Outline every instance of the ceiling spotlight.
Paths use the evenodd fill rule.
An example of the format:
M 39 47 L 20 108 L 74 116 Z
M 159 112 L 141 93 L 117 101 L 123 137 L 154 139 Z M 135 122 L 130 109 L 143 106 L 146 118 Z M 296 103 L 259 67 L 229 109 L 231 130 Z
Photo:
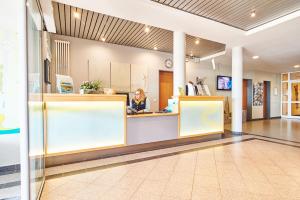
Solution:
M 152 48 L 155 50 L 158 50 L 158 48 L 156 47 Z
M 196 40 L 195 43 L 197 45 L 201 42 L 198 40 Z
M 296 66 L 292 66 L 295 68 L 300 68 L 300 65 L 294 65 Z
M 251 58 L 255 59 L 259 59 L 259 56 L 256 55 Z
M 147 34 L 150 30 L 150 29 L 147 25 L 144 30 Z
M 106 38 L 105 37 L 101 37 L 101 41 L 104 42 L 105 42 Z
M 74 12 L 73 14 L 74 18 L 79 19 L 80 19 L 81 16 L 79 12 Z
M 257 15 L 256 14 L 255 10 L 251 12 L 250 16 L 253 18 Z

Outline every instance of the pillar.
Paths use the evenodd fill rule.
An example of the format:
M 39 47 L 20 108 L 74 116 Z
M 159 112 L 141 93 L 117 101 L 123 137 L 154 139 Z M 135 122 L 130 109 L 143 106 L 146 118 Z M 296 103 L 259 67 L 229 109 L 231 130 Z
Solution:
M 186 48 L 185 33 L 183 32 L 176 32 L 176 30 L 173 34 L 173 96 L 178 96 L 179 94 L 179 89 L 177 88 L 181 87 L 184 91 L 185 89 L 185 71 L 186 69 L 185 64 Z
M 243 87 L 242 89 L 243 83 L 243 48 L 239 46 L 237 47 L 233 47 L 232 50 L 232 131 L 237 134 L 240 134 L 242 131 L 242 105 Z

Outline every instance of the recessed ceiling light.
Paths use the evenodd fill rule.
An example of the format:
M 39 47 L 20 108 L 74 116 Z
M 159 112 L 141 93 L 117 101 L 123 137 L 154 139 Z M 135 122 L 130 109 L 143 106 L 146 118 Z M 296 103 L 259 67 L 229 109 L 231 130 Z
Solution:
M 255 10 L 251 12 L 250 16 L 253 18 L 257 15 L 256 14 Z
M 73 14 L 74 18 L 79 19 L 80 19 L 81 16 L 79 12 L 74 12 Z
M 255 59 L 259 59 L 259 56 L 256 55 L 251 58 Z
M 200 42 L 199 40 L 196 40 L 195 43 L 196 44 L 198 45 Z
M 296 66 L 292 66 L 295 68 L 300 68 L 300 65 L 294 65 Z
M 101 41 L 104 42 L 105 42 L 106 38 L 105 37 L 101 37 Z
M 144 30 L 146 33 L 150 32 L 150 29 L 147 25 Z
M 156 47 L 152 48 L 155 50 L 158 50 L 158 48 Z

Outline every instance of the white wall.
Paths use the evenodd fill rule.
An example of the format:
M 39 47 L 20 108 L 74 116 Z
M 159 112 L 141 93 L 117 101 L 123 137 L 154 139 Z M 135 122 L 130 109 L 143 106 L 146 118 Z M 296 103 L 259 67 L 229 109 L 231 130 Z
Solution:
M 0 130 L 11 129 L 19 128 L 20 123 L 19 118 L 19 94 L 21 90 L 20 87 L 19 76 L 18 72 L 20 72 L 19 65 L 19 51 L 18 34 L 20 34 L 18 31 L 18 26 L 20 23 L 18 20 L 20 12 L 15 5 L 20 1 L 5 1 L 1 2 L 0 11 L 0 66 L 3 70 L 3 74 L 0 78 L 2 83 L 3 83 L 2 88 L 0 91 Z M 9 134 L 1 135 L 0 133 L 0 167 L 3 166 L 19 164 L 19 134 Z
M 88 40 L 71 37 L 52 34 L 51 36 L 52 44 L 52 48 L 54 48 L 54 40 L 57 39 L 70 41 L 70 53 L 71 75 L 73 78 L 76 92 L 78 92 L 81 82 L 88 80 L 88 60 L 97 60 L 101 63 L 115 62 L 135 64 L 146 65 L 148 66 L 149 79 L 148 80 L 148 90 L 147 95 L 151 101 L 151 111 L 157 111 L 159 106 L 158 102 L 159 98 L 159 70 L 169 70 L 164 67 L 164 61 L 168 58 L 172 58 L 172 54 L 164 53 L 161 52 L 123 46 Z M 212 95 L 225 96 L 229 98 L 229 104 L 231 109 L 231 91 L 216 91 L 216 75 L 226 75 L 231 76 L 231 66 L 224 65 L 216 60 L 216 70 L 213 70 L 210 61 L 201 62 L 201 63 L 188 62 L 186 66 L 186 81 L 191 81 L 195 82 L 197 76 L 201 78 L 206 77 L 205 83 L 209 86 L 210 91 Z M 271 117 L 280 116 L 280 93 L 277 97 L 273 95 L 274 87 L 280 88 L 280 83 L 279 74 L 245 70 L 244 74 L 244 78 L 253 79 L 253 83 L 259 81 L 271 81 Z M 262 108 L 257 108 L 253 107 L 253 118 L 262 118 Z
M 171 58 L 173 56 L 171 54 L 129 47 L 99 42 L 71 37 L 62 36 L 58 35 L 51 35 L 52 44 L 52 48 L 54 48 L 53 40 L 57 39 L 70 41 L 70 61 L 71 75 L 74 81 L 75 91 L 78 92 L 80 84 L 84 81 L 88 80 L 88 60 L 97 60 L 102 63 L 109 62 L 114 62 L 147 65 L 148 67 L 148 73 L 149 77 L 148 82 L 148 91 L 147 95 L 151 101 L 151 110 L 158 110 L 158 100 L 159 96 L 158 91 L 159 87 L 158 82 L 159 74 L 159 70 L 167 70 L 164 66 L 164 62 L 167 58 Z

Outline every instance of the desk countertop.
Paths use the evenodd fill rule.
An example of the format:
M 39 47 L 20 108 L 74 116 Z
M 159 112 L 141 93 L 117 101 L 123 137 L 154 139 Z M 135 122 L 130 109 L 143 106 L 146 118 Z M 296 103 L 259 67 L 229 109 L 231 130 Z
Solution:
M 152 113 L 150 114 L 143 114 L 131 115 L 127 115 L 127 118 L 135 118 L 150 117 L 155 117 L 170 116 L 178 116 L 178 113 Z

